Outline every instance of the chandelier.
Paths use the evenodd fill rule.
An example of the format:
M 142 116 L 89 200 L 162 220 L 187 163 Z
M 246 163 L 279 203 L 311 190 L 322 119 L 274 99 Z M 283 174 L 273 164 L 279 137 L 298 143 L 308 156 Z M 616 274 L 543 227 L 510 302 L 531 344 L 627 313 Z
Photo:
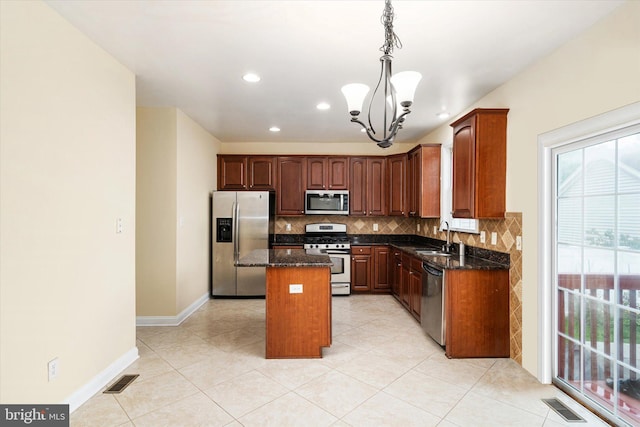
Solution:
M 411 107 L 417 85 L 422 77 L 420 73 L 413 71 L 405 71 L 392 75 L 392 54 L 394 47 L 401 49 L 402 45 L 398 37 L 393 30 L 393 22 L 394 14 L 391 0 L 385 0 L 385 7 L 381 18 L 381 22 L 385 29 L 385 40 L 383 45 L 380 49 L 384 54 L 380 57 L 381 67 L 380 76 L 370 101 L 367 116 L 368 126 L 359 119 L 364 100 L 370 89 L 367 85 L 359 83 L 346 84 L 341 90 L 347 100 L 348 108 L 352 122 L 360 124 L 366 132 L 369 138 L 374 141 L 382 148 L 387 148 L 391 146 Z M 382 118 L 382 127 L 377 133 L 372 123 L 372 108 L 376 99 L 382 106 L 381 112 Z

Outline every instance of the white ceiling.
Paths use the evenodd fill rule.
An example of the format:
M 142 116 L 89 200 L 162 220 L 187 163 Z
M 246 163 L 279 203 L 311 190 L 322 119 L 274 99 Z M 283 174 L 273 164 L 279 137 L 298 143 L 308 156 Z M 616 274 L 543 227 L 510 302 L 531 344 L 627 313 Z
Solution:
M 317 142 L 328 141 L 366 141 L 358 125 L 350 123 L 345 101 L 339 89 L 346 83 L 362 82 L 373 88 L 377 80 L 384 31 L 380 20 L 385 1 L 246 1 L 242 0 L 210 1 L 94 0 L 90 1 L 48 0 L 49 5 L 137 75 L 137 102 L 139 106 L 176 106 L 223 142 L 255 141 L 259 142 L 282 141 Z M 414 69 L 424 75 L 415 96 L 414 106 L 397 141 L 416 140 L 446 121 L 436 117 L 443 107 L 454 116 L 525 68 L 565 43 L 619 6 L 623 2 L 610 0 L 530 1 L 393 1 L 396 18 L 393 27 L 404 47 L 394 51 L 394 72 Z M 263 78 L 258 84 L 247 84 L 240 77 L 248 71 L 258 72 Z M 331 103 L 331 110 L 321 112 L 314 107 L 321 101 Z M 283 130 L 276 134 L 267 131 L 274 124 Z

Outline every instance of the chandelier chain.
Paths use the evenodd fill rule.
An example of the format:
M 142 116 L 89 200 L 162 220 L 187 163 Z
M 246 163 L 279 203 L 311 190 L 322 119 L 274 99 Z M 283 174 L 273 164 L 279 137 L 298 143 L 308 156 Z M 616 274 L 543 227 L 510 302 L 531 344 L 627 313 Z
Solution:
M 393 30 L 394 9 L 391 4 L 391 0 L 385 0 L 385 8 L 381 17 L 381 22 L 385 29 L 385 40 L 384 45 L 380 47 L 380 50 L 386 54 L 384 55 L 390 55 L 393 51 L 394 47 L 400 49 L 402 48 L 402 44 L 398 36 Z

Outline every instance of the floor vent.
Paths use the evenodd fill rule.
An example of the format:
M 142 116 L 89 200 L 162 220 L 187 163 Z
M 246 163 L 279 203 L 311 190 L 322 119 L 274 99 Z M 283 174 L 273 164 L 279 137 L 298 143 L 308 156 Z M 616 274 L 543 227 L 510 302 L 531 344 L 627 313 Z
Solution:
M 115 394 L 120 393 L 136 379 L 140 375 L 124 375 L 118 380 L 104 391 L 103 393 L 111 394 Z
M 550 399 L 541 399 L 546 404 L 565 420 L 565 421 L 570 422 L 586 422 L 583 418 L 567 407 L 566 405 L 556 398 Z

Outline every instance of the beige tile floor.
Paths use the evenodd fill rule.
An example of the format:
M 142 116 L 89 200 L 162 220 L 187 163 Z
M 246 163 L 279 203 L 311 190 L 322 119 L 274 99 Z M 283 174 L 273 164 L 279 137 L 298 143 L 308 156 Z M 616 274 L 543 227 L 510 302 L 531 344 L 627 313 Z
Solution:
M 363 426 L 474 426 L 571 426 L 541 402 L 540 398 L 559 397 L 588 421 L 585 425 L 602 426 L 607 425 L 552 386 L 543 385 L 510 359 L 480 359 L 450 360 L 445 357 L 443 350 L 424 334 L 418 323 L 389 295 L 353 295 L 333 298 L 333 345 L 325 349 L 323 359 L 297 360 L 268 360 L 264 358 L 265 336 L 265 300 L 210 300 L 178 327 L 139 327 L 137 333 L 140 358 L 124 372 L 141 375 L 123 393 L 115 395 L 98 393 L 71 415 L 71 426 Z

